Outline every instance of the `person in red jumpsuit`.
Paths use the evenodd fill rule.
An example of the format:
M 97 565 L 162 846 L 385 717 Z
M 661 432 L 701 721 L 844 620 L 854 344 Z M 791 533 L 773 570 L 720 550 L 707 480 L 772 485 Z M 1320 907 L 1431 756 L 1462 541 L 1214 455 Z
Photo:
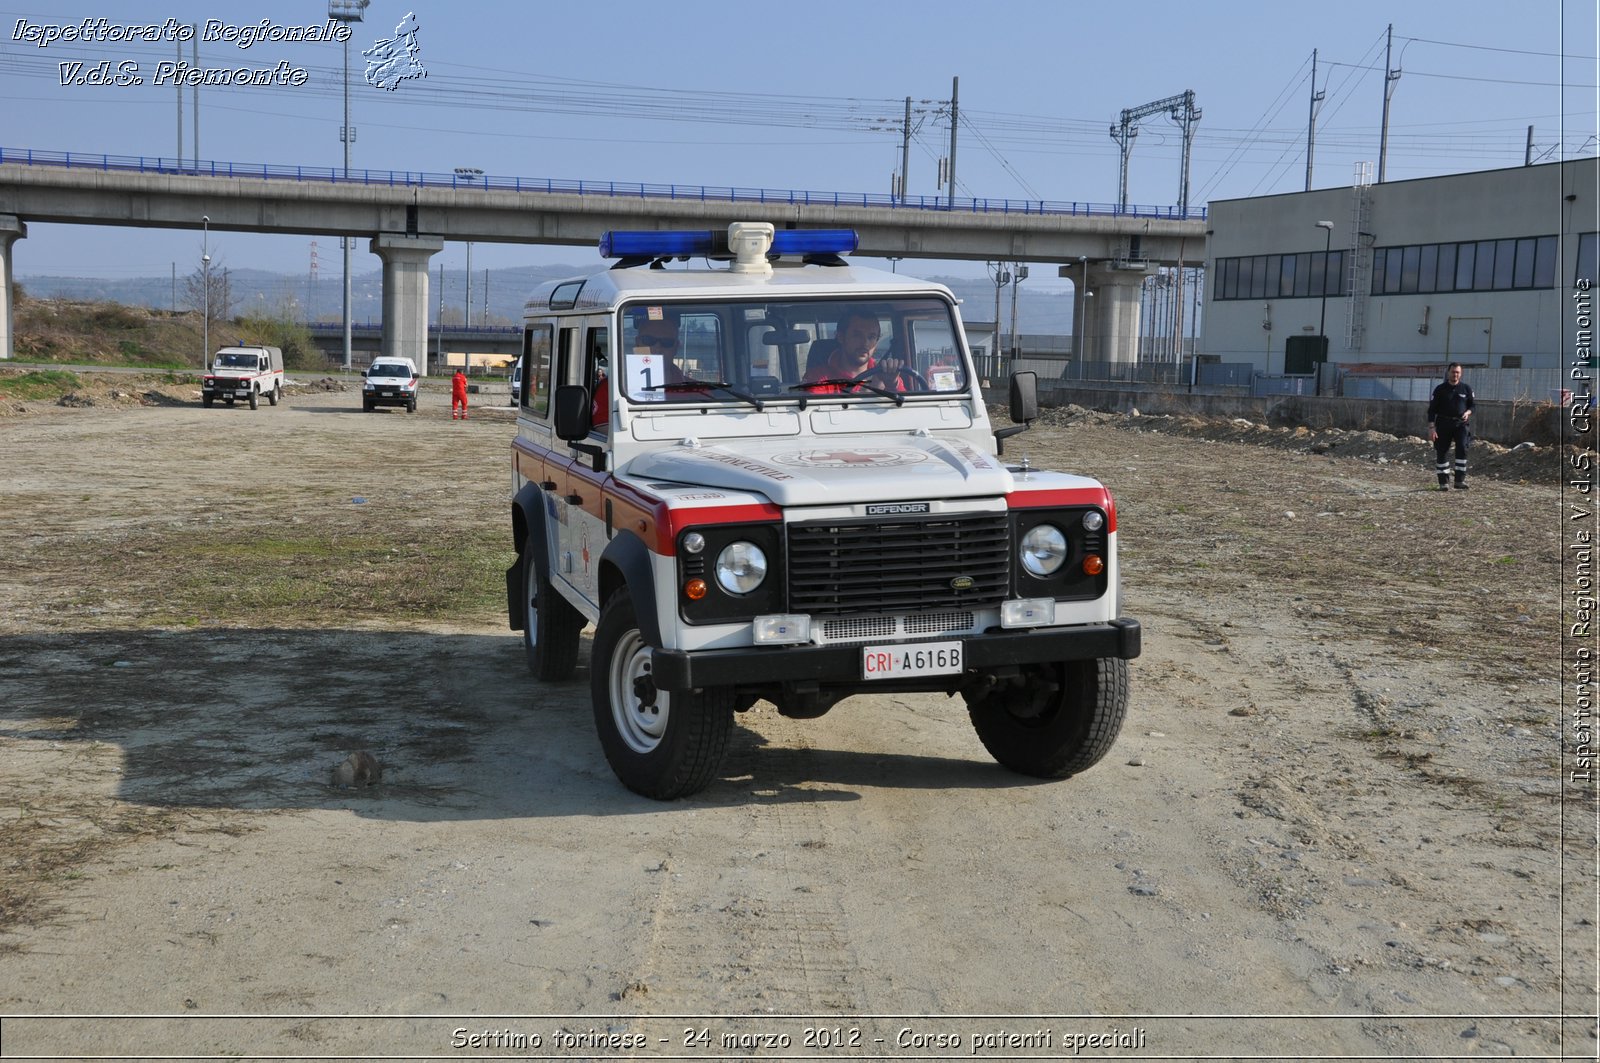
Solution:
M 813 362 L 803 378 L 802 385 L 816 385 L 805 389 L 815 393 L 838 394 L 857 391 L 857 386 L 819 383 L 828 380 L 851 380 L 877 369 L 869 379 L 883 387 L 896 391 L 905 391 L 899 376 L 901 361 L 888 357 L 880 363 L 872 357 L 880 339 L 880 327 L 876 315 L 858 308 L 847 311 L 839 323 L 835 337 L 837 341 L 824 361 Z
M 467 419 L 467 379 L 464 373 L 458 369 L 455 373 L 452 380 L 452 419 Z

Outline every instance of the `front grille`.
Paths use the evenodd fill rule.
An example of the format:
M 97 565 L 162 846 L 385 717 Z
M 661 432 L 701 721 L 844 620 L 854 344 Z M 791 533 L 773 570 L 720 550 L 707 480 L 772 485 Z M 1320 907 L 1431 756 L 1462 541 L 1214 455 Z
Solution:
M 897 640 L 934 635 L 974 635 L 979 620 L 973 612 L 942 612 L 916 614 L 900 617 L 889 616 L 830 619 L 822 622 L 818 641 L 822 644 L 879 640 Z
M 1006 597 L 1011 547 L 1007 517 L 1003 512 L 897 521 L 823 522 L 788 526 L 789 607 L 791 612 L 821 615 L 917 613 L 972 609 L 999 604 Z M 971 581 L 964 590 L 954 586 Z

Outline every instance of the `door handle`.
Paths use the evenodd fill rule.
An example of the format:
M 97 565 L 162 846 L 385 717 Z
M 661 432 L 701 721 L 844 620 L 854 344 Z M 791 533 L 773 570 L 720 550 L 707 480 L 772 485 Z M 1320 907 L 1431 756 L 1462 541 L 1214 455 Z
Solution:
M 570 504 L 577 505 L 581 504 L 583 500 L 581 495 L 574 493 L 565 496 L 565 501 Z
M 554 481 L 545 480 L 540 482 L 539 486 L 546 491 L 552 491 L 556 489 L 557 485 Z

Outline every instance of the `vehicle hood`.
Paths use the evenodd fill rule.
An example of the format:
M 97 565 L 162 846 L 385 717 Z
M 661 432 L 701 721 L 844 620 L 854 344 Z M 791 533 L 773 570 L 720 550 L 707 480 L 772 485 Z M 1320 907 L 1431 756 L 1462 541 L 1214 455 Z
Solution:
M 889 439 L 879 436 L 788 437 L 780 440 L 740 440 L 719 445 L 677 446 L 636 457 L 621 471 L 628 476 L 760 493 L 782 506 L 840 505 L 864 502 L 1005 495 L 1012 488 L 1013 478 L 996 457 L 979 450 L 966 441 L 906 435 Z

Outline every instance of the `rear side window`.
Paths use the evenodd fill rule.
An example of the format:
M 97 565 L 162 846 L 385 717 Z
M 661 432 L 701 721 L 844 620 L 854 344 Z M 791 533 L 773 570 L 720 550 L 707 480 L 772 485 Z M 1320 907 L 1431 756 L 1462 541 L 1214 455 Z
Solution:
M 522 359 L 522 378 L 523 384 L 520 400 L 521 405 L 537 416 L 547 416 L 549 407 L 549 383 L 553 344 L 553 325 L 546 322 L 529 326 L 525 329 Z

